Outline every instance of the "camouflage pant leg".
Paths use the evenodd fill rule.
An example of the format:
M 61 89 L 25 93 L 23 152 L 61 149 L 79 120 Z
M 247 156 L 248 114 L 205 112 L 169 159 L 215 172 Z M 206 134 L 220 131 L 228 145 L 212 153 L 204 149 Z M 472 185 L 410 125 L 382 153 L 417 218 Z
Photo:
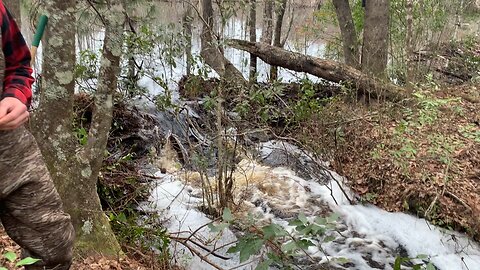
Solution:
M 13 131 L 0 131 L 0 219 L 8 235 L 23 248 L 26 254 L 42 260 L 34 266 L 25 267 L 27 270 L 42 269 L 69 269 L 72 259 L 74 232 L 69 216 L 62 211 L 62 203 L 48 172 L 38 147 L 33 137 L 25 128 L 23 127 Z

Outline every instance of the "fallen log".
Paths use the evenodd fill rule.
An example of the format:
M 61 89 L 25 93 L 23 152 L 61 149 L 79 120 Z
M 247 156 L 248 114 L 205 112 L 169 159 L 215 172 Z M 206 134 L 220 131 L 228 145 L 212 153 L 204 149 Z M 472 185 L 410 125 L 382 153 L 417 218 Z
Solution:
M 231 47 L 248 52 L 258 57 L 268 64 L 281 67 L 299 72 L 304 72 L 335 83 L 341 83 L 357 90 L 361 94 L 373 98 L 386 99 L 392 101 L 400 101 L 406 97 L 406 91 L 401 87 L 388 83 L 383 82 L 356 69 L 345 64 L 330 60 L 322 59 L 315 57 L 289 51 L 260 42 L 251 42 L 243 40 L 231 39 L 226 42 Z

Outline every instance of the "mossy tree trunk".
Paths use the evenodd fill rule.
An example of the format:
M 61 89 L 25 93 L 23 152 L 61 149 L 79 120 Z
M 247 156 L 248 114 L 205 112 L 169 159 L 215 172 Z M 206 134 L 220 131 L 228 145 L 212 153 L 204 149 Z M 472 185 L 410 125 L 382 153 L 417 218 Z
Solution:
M 108 220 L 102 210 L 96 186 L 98 176 L 104 156 L 106 142 L 111 123 L 113 104 L 113 92 L 116 88 L 119 69 L 120 46 L 115 45 L 122 39 L 121 34 L 123 29 L 119 19 L 113 20 L 115 24 L 106 23 L 105 42 L 98 81 L 98 89 L 95 96 L 95 111 L 90 130 L 88 144 L 84 146 L 79 145 L 72 126 L 74 114 L 73 107 L 74 88 L 75 44 L 75 31 L 76 27 L 75 10 L 76 0 L 52 0 L 44 2 L 44 11 L 50 18 L 44 44 L 44 52 L 42 90 L 40 98 L 40 105 L 32 119 L 32 131 L 36 137 L 57 188 L 63 200 L 65 209 L 72 217 L 72 221 L 76 230 L 76 251 L 81 254 L 91 254 L 118 255 L 121 251 L 120 247 L 111 228 Z M 115 6 L 110 8 L 110 12 L 121 9 Z

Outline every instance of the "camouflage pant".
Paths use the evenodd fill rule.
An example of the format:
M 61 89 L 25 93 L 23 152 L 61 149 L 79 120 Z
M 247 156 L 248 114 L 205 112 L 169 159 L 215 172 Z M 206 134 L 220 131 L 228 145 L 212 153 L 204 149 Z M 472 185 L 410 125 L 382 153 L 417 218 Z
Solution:
M 41 259 L 41 261 L 33 266 L 26 267 L 27 270 L 47 269 L 68 270 L 72 259 L 74 232 L 69 216 L 63 212 L 60 198 L 52 182 L 38 147 L 33 137 L 23 126 L 22 127 L 13 131 L 0 131 L 0 219 L 8 235 L 25 250 L 23 255 Z

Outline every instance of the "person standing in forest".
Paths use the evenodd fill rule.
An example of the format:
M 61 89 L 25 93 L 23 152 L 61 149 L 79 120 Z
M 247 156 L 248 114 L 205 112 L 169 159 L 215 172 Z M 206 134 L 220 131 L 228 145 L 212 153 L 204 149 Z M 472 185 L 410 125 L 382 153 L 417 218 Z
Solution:
M 47 269 L 64 270 L 69 269 L 72 261 L 73 245 L 75 233 L 69 215 L 64 212 L 62 203 L 52 181 L 39 149 L 34 138 L 24 126 L 30 116 L 28 111 L 32 95 L 31 86 L 33 82 L 32 71 L 30 66 L 31 56 L 25 41 L 13 18 L 0 0 L 1 43 L 2 47 L 0 54 L 0 78 L 3 82 L 0 105 L 0 220 L 6 232 L 23 250 L 22 256 L 41 259 L 38 263 L 24 268 L 28 270 Z

